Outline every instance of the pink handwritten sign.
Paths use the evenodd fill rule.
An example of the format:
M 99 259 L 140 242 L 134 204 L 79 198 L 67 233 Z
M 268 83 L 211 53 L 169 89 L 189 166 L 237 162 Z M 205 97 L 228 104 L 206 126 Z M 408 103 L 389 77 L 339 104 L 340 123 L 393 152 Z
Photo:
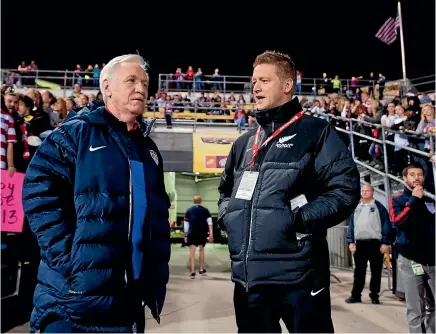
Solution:
M 20 173 L 15 173 L 11 179 L 7 170 L 1 170 L 1 188 L 0 186 L 1 194 L 1 232 L 8 232 L 23 233 L 24 215 L 22 203 L 22 193 L 24 174 Z

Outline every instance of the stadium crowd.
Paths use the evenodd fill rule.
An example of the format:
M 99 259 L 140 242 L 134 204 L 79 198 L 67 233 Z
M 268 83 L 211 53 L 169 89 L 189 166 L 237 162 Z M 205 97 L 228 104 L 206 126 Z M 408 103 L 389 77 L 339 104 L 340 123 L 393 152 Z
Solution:
M 434 153 L 434 142 L 427 135 L 436 133 L 434 103 L 431 98 L 424 93 L 392 97 L 383 96 L 384 78 L 381 73 L 378 80 L 374 80 L 374 73 L 370 74 L 369 79 L 353 78 L 351 87 L 342 86 L 337 76 L 332 80 L 324 72 L 322 82 L 316 88 L 317 96 L 302 96 L 300 100 L 303 109 L 317 117 L 325 118 L 337 127 L 347 130 L 353 130 L 364 135 L 379 139 L 383 138 L 381 127 L 374 127 L 370 124 L 383 126 L 387 139 L 399 145 L 395 147 L 387 145 L 386 152 L 391 173 L 398 176 L 403 168 L 415 159 L 427 167 L 427 181 L 434 184 L 431 163 L 423 158 L 400 147 L 407 146 L 423 151 Z M 81 83 L 94 85 L 98 80 L 100 67 L 97 63 L 94 67 L 88 66 L 89 75 L 81 77 L 81 65 L 76 68 L 77 76 L 71 96 L 64 98 L 57 98 L 49 90 L 27 89 L 25 94 L 18 94 L 9 81 L 2 89 L 2 167 L 23 172 L 40 142 L 56 127 L 63 123 L 70 111 L 77 112 L 94 101 L 102 101 L 101 92 L 83 94 Z M 154 95 L 149 96 L 147 111 L 163 114 L 166 120 L 168 128 L 172 128 L 173 122 L 177 122 L 177 113 L 195 112 L 207 115 L 208 119 L 198 119 L 198 122 L 235 123 L 240 130 L 257 126 L 254 111 L 254 100 L 252 94 L 224 93 L 220 82 L 222 77 L 217 68 L 211 81 L 205 80 L 200 68 L 195 73 L 191 65 L 185 74 L 178 68 L 168 84 L 168 91 L 159 91 Z M 378 143 L 354 136 L 354 147 L 355 157 L 376 169 L 383 170 L 383 147 Z M 37 66 L 33 60 L 27 67 L 24 61 L 19 69 L 20 73 L 36 71 Z M 8 144 L 12 144 L 14 161 L 7 163 Z M 302 73 L 298 72 L 296 91 L 301 91 L 301 81 Z M 193 85 L 200 89 L 209 89 L 213 91 L 194 94 Z M 342 132 L 343 139 L 350 145 L 350 136 Z M 367 123 L 347 122 L 347 118 L 366 122 Z M 11 135 L 12 131 L 5 129 L 14 127 L 15 135 Z

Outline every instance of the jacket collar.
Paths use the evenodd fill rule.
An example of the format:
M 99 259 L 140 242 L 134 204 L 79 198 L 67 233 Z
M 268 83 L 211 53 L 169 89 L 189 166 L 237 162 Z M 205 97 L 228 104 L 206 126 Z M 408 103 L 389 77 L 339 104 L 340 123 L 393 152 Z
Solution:
M 94 110 L 91 110 L 88 117 L 90 122 L 93 124 L 97 124 L 103 126 L 110 127 L 114 129 L 117 129 L 122 131 L 127 132 L 127 124 L 117 119 L 112 113 L 107 111 L 104 105 Z M 145 120 L 141 115 L 137 119 L 140 129 L 143 133 L 144 137 L 148 136 L 150 132 L 155 119 Z
M 269 124 L 273 124 L 274 123 L 278 124 L 282 124 L 286 122 L 296 114 L 302 110 L 301 106 L 299 102 L 298 97 L 294 97 L 293 99 L 286 103 L 280 106 L 273 108 L 262 110 L 258 110 L 256 113 L 256 117 L 258 124 L 264 127 Z

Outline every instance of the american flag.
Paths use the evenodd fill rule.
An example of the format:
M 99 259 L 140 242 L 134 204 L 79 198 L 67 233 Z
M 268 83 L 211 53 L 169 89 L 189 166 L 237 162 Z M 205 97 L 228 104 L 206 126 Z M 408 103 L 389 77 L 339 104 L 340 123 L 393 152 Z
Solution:
M 386 21 L 379 30 L 375 36 L 383 42 L 389 45 L 393 43 L 396 40 L 397 36 L 397 30 L 400 26 L 400 18 L 398 13 L 397 11 L 397 15 L 395 19 L 391 17 L 386 20 Z

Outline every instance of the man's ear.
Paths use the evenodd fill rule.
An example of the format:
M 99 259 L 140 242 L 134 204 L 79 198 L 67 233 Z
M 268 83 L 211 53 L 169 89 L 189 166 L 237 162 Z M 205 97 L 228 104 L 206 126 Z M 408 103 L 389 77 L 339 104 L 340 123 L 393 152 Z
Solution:
M 285 93 L 292 93 L 293 88 L 293 84 L 294 84 L 293 80 L 289 78 L 289 79 L 286 80 L 285 85 Z
M 112 94 L 110 85 L 108 80 L 104 80 L 103 85 L 104 93 L 106 97 L 111 97 Z

